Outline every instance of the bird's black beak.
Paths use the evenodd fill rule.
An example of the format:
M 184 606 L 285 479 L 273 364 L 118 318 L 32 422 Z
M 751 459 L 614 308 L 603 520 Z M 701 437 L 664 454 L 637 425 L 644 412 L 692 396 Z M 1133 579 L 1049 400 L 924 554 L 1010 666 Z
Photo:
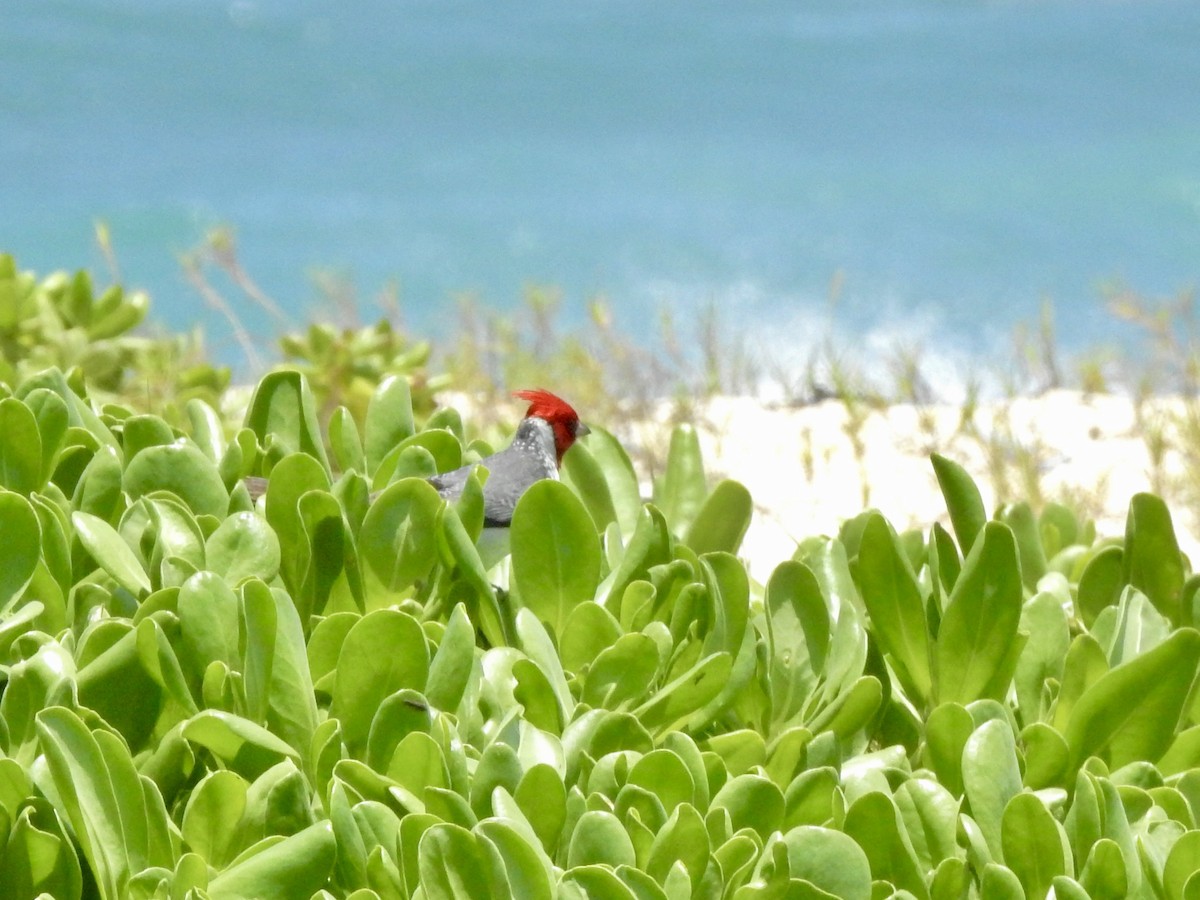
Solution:
M 589 428 L 583 423 L 579 422 L 576 428 L 574 436 L 577 438 L 586 436 L 591 433 Z

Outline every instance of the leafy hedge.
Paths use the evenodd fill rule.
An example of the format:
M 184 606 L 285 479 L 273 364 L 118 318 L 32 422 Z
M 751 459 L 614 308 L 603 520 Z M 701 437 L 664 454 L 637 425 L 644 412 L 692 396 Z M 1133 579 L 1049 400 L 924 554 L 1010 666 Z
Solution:
M 1193 628 L 1197 595 L 1163 503 L 1149 494 L 1133 498 L 1124 541 L 1101 541 L 1065 507 L 1008 506 L 989 519 L 971 479 L 949 459 L 933 458 L 953 528 L 899 534 L 875 511 L 846 523 L 837 538 L 809 538 L 759 586 L 735 556 L 752 513 L 748 492 L 733 481 L 707 487 L 695 434 L 679 428 L 652 504 L 645 504 L 622 446 L 601 428 L 567 455 L 564 482 L 539 482 L 519 503 L 511 530 L 512 562 L 488 572 L 475 545 L 482 526 L 481 476 L 449 507 L 422 478 L 489 452 L 479 441 L 465 446 L 460 416 L 442 408 L 418 424 L 406 379 L 386 379 L 371 395 L 362 423 L 342 407 L 322 430 L 307 380 L 298 372 L 276 372 L 259 383 L 242 427 L 229 434 L 214 408 L 195 397 L 186 404 L 187 427 L 87 399 L 83 380 L 52 368 L 27 375 L 0 403 L 0 535 L 0 897 L 285 897 L 849 898 L 1200 897 L 1200 633 Z M 266 500 L 255 510 L 240 479 L 267 473 Z

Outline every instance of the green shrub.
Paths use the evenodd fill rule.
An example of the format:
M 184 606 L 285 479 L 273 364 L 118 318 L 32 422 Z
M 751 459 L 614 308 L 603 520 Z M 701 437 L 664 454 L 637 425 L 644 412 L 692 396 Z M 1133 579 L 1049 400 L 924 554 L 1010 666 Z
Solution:
M 511 530 L 512 560 L 488 572 L 476 548 L 482 522 L 480 479 L 448 506 L 421 477 L 479 457 L 488 447 L 465 443 L 455 414 L 417 415 L 407 378 L 386 378 L 370 393 L 360 424 L 342 407 L 323 429 L 317 397 L 301 372 L 276 371 L 259 382 L 241 428 L 228 430 L 212 406 L 193 397 L 179 425 L 151 413 L 100 408 L 74 379 L 55 368 L 25 373 L 0 404 L 0 751 L 0 897 L 411 897 L 1020 897 L 1191 897 L 1200 881 L 1200 707 L 1192 690 L 1200 661 L 1195 587 L 1162 500 L 1135 496 L 1123 541 L 1102 541 L 1066 507 L 1009 505 L 988 516 L 968 475 L 949 459 L 933 458 L 953 529 L 898 533 L 875 511 L 847 522 L 837 537 L 811 537 L 760 586 L 736 557 L 752 513 L 749 495 L 737 482 L 708 483 L 693 433 L 677 430 L 652 502 L 644 503 L 625 450 L 601 428 L 567 454 L 563 482 L 539 482 L 519 502 Z M 255 509 L 240 479 L 265 474 L 266 499 Z

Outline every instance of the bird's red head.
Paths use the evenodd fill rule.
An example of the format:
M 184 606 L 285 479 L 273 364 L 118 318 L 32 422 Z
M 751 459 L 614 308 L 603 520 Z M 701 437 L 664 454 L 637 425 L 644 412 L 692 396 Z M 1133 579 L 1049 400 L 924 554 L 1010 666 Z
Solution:
M 538 390 L 520 390 L 513 392 L 513 396 L 529 401 L 530 405 L 526 413 L 526 418 L 535 417 L 545 420 L 552 426 L 555 438 L 557 461 L 561 464 L 563 456 L 578 438 L 589 433 L 587 426 L 581 423 L 575 410 L 565 401 L 548 391 Z

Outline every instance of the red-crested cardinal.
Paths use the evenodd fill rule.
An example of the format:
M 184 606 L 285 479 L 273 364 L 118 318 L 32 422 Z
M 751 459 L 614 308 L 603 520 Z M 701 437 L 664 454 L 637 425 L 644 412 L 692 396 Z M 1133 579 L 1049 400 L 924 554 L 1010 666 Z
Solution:
M 519 390 L 512 395 L 529 401 L 530 405 L 509 446 L 472 464 L 431 477 L 429 481 L 443 498 L 453 502 L 460 496 L 470 472 L 478 465 L 484 466 L 489 474 L 483 488 L 485 527 L 503 527 L 509 525 L 518 500 L 533 483 L 546 478 L 557 479 L 563 456 L 578 438 L 589 434 L 589 429 L 580 420 L 575 410 L 560 398 L 544 390 Z
M 452 502 L 461 495 L 469 473 L 478 465 L 485 466 L 489 473 L 483 489 L 485 525 L 490 528 L 505 527 L 510 524 L 517 501 L 534 482 L 547 478 L 556 479 L 564 455 L 577 439 L 588 434 L 589 430 L 569 404 L 549 391 L 539 390 L 516 390 L 512 396 L 531 402 L 509 446 L 478 461 L 428 479 L 442 497 Z M 253 500 L 259 498 L 266 491 L 267 479 L 251 477 L 244 480 Z

